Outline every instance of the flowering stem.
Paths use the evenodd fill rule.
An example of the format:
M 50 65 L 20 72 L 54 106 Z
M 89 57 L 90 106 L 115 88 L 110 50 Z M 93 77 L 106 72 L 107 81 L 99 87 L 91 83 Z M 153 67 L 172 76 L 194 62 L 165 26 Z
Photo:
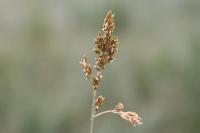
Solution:
M 96 94 L 96 90 L 94 90 L 93 93 L 93 98 L 92 102 L 91 113 L 90 126 L 90 133 L 93 133 L 94 127 L 94 119 L 96 110 L 95 112 L 95 106 Z
M 99 113 L 94 116 L 94 118 L 95 118 L 104 114 L 111 113 L 118 113 L 114 110 L 106 110 L 108 111 L 104 111 Z

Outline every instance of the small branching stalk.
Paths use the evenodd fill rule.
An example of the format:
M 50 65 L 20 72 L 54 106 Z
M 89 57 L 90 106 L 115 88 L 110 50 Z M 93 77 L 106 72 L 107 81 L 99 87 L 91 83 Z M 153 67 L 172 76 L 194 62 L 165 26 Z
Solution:
M 104 114 L 111 113 L 119 115 L 122 118 L 130 122 L 132 125 L 137 126 L 142 124 L 141 119 L 137 113 L 128 111 L 124 111 L 124 106 L 122 102 L 118 103 L 114 109 L 109 110 L 98 113 L 97 113 L 99 109 L 103 104 L 105 100 L 105 97 L 101 96 L 96 97 L 97 91 L 99 88 L 103 75 L 102 73 L 105 68 L 106 65 L 111 62 L 114 61 L 117 56 L 118 37 L 112 35 L 113 32 L 115 28 L 114 15 L 112 11 L 108 11 L 104 20 L 102 31 L 103 32 L 99 33 L 95 39 L 95 47 L 93 50 L 95 54 L 95 61 L 96 59 L 95 65 L 93 65 L 94 70 L 85 55 L 80 63 L 83 69 L 86 79 L 87 79 L 91 82 L 93 93 L 93 97 L 91 109 L 90 129 L 90 133 L 93 133 L 94 127 L 94 119 Z

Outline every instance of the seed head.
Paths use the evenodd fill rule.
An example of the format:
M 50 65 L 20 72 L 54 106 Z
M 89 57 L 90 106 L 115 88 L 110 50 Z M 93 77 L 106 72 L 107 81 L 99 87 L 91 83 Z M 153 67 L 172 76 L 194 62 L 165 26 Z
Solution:
M 142 118 L 141 120 L 141 116 L 140 118 L 139 115 L 137 113 L 133 112 L 120 112 L 119 115 L 124 119 L 130 122 L 132 125 L 137 126 L 143 124 L 143 122 L 141 122 Z
M 101 96 L 99 96 L 98 98 L 97 96 L 96 103 L 96 111 L 98 111 L 101 106 L 102 106 L 105 100 L 105 97 Z
M 120 102 L 116 105 L 115 110 L 116 112 L 120 112 L 124 110 L 124 106 L 123 103 Z
M 96 55 L 96 63 L 95 67 L 97 71 L 103 70 L 105 67 L 105 65 L 111 62 L 115 59 L 117 55 L 117 51 L 118 37 L 114 37 L 112 34 L 115 28 L 114 15 L 113 13 L 112 15 L 112 11 L 108 11 L 108 12 L 104 20 L 103 26 L 102 33 L 99 33 L 95 39 L 95 44 L 96 44 L 94 49 L 93 50 Z
M 122 118 L 130 122 L 132 125 L 137 126 L 142 124 L 141 120 L 142 120 L 137 113 L 128 111 L 129 112 L 124 112 L 123 109 L 124 111 L 124 107 L 123 102 L 122 104 L 121 102 L 117 104 L 114 110 L 114 112 L 121 116 Z
M 83 59 L 82 63 L 81 61 L 80 63 L 83 69 L 83 71 L 85 75 L 85 76 L 88 80 L 91 76 L 92 72 L 92 70 L 91 66 L 88 62 L 87 57 L 84 56 Z
M 102 30 L 106 33 L 112 33 L 114 31 L 115 27 L 114 19 L 114 15 L 111 10 L 109 10 L 106 15 L 106 17 L 105 17 L 103 26 Z
M 95 89 L 96 91 L 99 87 L 102 77 L 102 75 L 98 74 L 100 75 L 94 76 L 93 75 L 92 81 L 94 91 Z

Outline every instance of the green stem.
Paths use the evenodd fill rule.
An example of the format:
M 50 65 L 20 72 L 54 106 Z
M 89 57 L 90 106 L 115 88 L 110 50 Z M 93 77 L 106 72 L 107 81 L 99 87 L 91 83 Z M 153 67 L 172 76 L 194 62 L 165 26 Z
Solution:
M 91 113 L 90 126 L 90 133 L 93 133 L 94 129 L 94 119 L 96 111 L 95 112 L 95 108 L 96 94 L 96 90 L 94 90 L 93 93 L 93 98 L 92 102 Z

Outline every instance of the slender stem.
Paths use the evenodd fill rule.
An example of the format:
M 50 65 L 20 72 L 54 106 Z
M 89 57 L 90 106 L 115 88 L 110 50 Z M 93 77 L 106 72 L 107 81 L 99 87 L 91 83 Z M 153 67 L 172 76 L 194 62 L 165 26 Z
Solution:
M 99 113 L 94 116 L 95 118 L 104 114 L 111 113 L 117 113 L 113 110 L 106 110 L 108 111 L 104 111 Z
M 95 106 L 96 94 L 96 90 L 94 90 L 93 93 L 93 98 L 92 102 L 91 113 L 90 126 L 90 133 L 93 133 L 94 127 L 94 119 L 96 111 L 95 110 Z

